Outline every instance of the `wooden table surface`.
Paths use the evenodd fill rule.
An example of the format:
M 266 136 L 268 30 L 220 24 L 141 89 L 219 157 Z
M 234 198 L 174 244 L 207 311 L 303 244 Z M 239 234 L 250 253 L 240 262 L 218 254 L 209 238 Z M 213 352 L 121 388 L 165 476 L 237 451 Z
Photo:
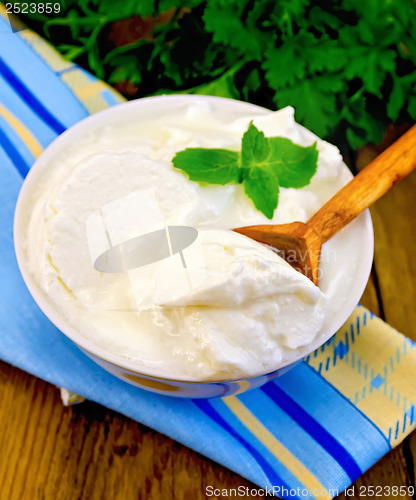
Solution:
M 111 500 L 164 499 L 205 499 L 205 486 L 210 485 L 218 489 L 253 485 L 237 475 L 164 436 L 121 415 L 90 402 L 70 407 L 63 407 L 58 389 L 5 363 L 0 363 L 0 500 L 57 500 L 96 499 Z M 416 341 L 416 289 L 414 277 L 416 273 L 416 195 L 416 171 L 374 205 L 372 211 L 375 233 L 375 259 L 373 273 L 361 302 L 371 310 L 412 339 Z M 416 433 L 414 432 L 399 447 L 392 451 L 356 481 L 355 485 L 415 486 L 416 460 Z M 374 150 L 366 149 L 359 155 L 357 163 L 361 167 L 374 155 Z M 360 498 L 357 494 L 347 498 Z

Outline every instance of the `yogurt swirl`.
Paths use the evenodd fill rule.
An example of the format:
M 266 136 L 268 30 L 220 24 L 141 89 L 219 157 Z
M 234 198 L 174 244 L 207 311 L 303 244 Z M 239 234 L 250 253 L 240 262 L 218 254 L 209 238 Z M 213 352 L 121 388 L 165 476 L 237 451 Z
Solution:
M 266 114 L 231 117 L 227 122 L 219 121 L 213 108 L 203 100 L 188 105 L 180 116 L 168 112 L 144 124 L 127 122 L 121 127 L 104 127 L 67 152 L 54 167 L 54 174 L 43 182 L 32 208 L 27 233 L 27 257 L 29 270 L 68 322 L 93 342 L 134 362 L 140 368 L 170 377 L 191 380 L 218 380 L 254 376 L 272 371 L 311 344 L 320 334 L 332 306 L 331 290 L 325 294 L 267 247 L 231 231 L 233 227 L 270 222 L 253 204 L 240 185 L 212 186 L 191 182 L 185 174 L 173 168 L 171 161 L 176 152 L 189 147 L 207 147 L 239 149 L 241 138 L 251 120 L 265 135 L 287 137 L 297 144 L 308 146 L 316 141 L 319 154 L 317 171 L 310 184 L 302 189 L 281 188 L 278 206 L 271 222 L 279 224 L 297 220 L 305 221 L 323 205 L 347 180 L 341 157 L 337 149 L 295 123 L 292 108 Z M 104 273 L 94 268 L 94 260 L 103 249 L 128 241 L 140 231 L 144 234 L 164 227 L 181 225 L 197 228 L 198 236 L 193 245 L 169 257 L 126 272 Z M 325 258 L 321 266 L 325 273 Z

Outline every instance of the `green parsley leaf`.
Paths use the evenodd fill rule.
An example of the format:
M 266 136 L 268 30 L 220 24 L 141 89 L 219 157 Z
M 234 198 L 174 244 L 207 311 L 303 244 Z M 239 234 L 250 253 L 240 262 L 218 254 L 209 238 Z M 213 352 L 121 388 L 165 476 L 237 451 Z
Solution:
M 381 98 L 382 96 L 381 89 L 387 73 L 393 74 L 396 66 L 396 51 L 379 43 L 379 39 L 373 43 L 369 43 L 371 40 L 362 40 L 365 32 L 368 28 L 361 20 L 356 28 L 344 27 L 340 32 L 340 42 L 344 47 L 348 48 L 349 55 L 348 62 L 343 71 L 347 80 L 351 80 L 357 78 L 361 80 L 365 90 Z M 365 33 L 368 38 L 372 33 Z
M 263 67 L 266 71 L 266 76 L 269 83 L 272 87 L 278 89 L 288 85 L 293 86 L 297 81 L 301 81 L 308 75 L 313 75 L 318 72 L 323 73 L 339 71 L 344 67 L 347 61 L 347 52 L 345 48 L 340 46 L 337 41 L 331 39 L 325 35 L 317 39 L 310 33 L 306 31 L 301 31 L 296 35 L 289 38 L 285 41 L 285 44 L 278 48 L 273 46 L 268 48 L 265 52 L 265 60 Z M 325 57 L 321 56 L 325 53 Z
M 410 116 L 414 119 L 416 119 L 416 97 L 415 95 L 411 95 L 409 99 L 409 103 L 408 112 Z
M 400 123 L 413 121 L 416 116 L 416 2 L 412 0 L 352 0 L 315 2 L 309 0 L 135 0 L 62 0 L 60 14 L 30 13 L 22 15 L 24 22 L 51 42 L 65 58 L 73 60 L 107 82 L 116 83 L 125 82 L 121 90 L 131 99 L 159 93 L 194 93 L 232 97 L 272 109 L 290 105 L 296 108 L 296 120 L 319 135 L 329 139 L 345 150 L 379 140 L 380 130 L 393 120 Z M 354 109 L 353 113 L 343 112 L 344 107 Z M 355 108 L 358 100 L 363 101 L 359 110 Z M 359 124 L 354 119 L 354 115 L 359 115 Z M 10 0 L 0 0 L 4 4 Z
M 346 119 L 351 124 L 346 131 L 346 136 L 349 143 L 356 149 L 365 145 L 368 141 L 368 139 L 375 144 L 377 144 L 381 142 L 385 130 L 382 123 L 367 112 L 365 99 L 360 99 L 356 101 L 347 101 L 341 111 L 340 115 Z
M 173 159 L 173 163 L 174 167 L 182 170 L 188 174 L 190 180 L 201 182 L 206 182 L 212 184 L 219 184 L 223 185 L 232 182 L 241 182 L 240 177 L 240 155 L 238 152 L 222 149 L 187 148 L 183 151 L 177 153 Z
M 413 113 L 410 113 L 410 105 L 412 90 L 414 83 L 414 75 L 410 74 L 393 81 L 392 90 L 389 97 L 389 100 L 386 107 L 387 114 L 389 118 L 394 121 L 399 117 L 399 115 L 403 108 L 407 99 L 409 104 L 408 104 L 407 110 L 411 117 Z
M 326 75 L 321 75 L 299 81 L 294 85 L 276 90 L 274 99 L 279 108 L 291 105 L 296 109 L 296 119 L 319 136 L 323 137 L 333 130 L 339 121 L 336 94 L 345 91 L 344 83 L 333 75 L 330 74 Z
M 117 64 L 116 68 L 114 70 L 111 74 L 108 79 L 109 83 L 116 83 L 128 81 L 134 85 L 140 84 L 141 80 L 141 68 L 138 62 L 136 57 L 132 55 L 120 55 L 112 59 L 112 65 Z
M 264 2 L 259 3 L 251 2 L 249 5 L 244 2 L 234 2 L 219 0 L 210 0 L 207 4 L 204 10 L 203 18 L 205 29 L 213 34 L 213 42 L 231 46 L 238 53 L 246 58 L 260 59 L 265 45 L 269 40 L 270 37 L 261 30 L 260 19 L 264 12 Z

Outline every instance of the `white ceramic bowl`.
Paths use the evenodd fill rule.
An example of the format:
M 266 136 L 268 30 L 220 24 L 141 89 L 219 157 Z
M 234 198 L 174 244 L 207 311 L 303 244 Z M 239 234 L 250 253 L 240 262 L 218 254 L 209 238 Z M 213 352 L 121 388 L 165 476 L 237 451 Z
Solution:
M 257 387 L 287 371 L 328 340 L 346 321 L 358 302 L 365 288 L 371 268 L 373 256 L 373 231 L 369 211 L 365 212 L 345 229 L 341 237 L 337 236 L 334 240 L 334 249 L 350 245 L 355 248 L 358 257 L 354 263 L 353 278 L 346 287 L 344 300 L 324 325 L 324 330 L 312 344 L 278 367 L 272 372 L 252 378 L 237 380 L 220 380 L 212 382 L 198 382 L 176 379 L 167 379 L 163 374 L 139 372 L 135 364 L 91 342 L 65 320 L 54 303 L 48 298 L 27 268 L 25 256 L 25 233 L 35 186 L 39 186 L 39 180 L 53 170 L 54 160 L 77 141 L 107 125 L 115 125 L 137 119 L 138 115 L 145 121 L 147 116 L 162 115 L 167 108 L 180 110 L 195 99 L 205 99 L 222 113 L 229 110 L 233 114 L 247 114 L 251 112 L 265 114 L 271 112 L 248 103 L 217 97 L 183 95 L 146 98 L 118 105 L 84 119 L 56 139 L 42 154 L 31 169 L 21 189 L 16 208 L 14 226 L 15 250 L 20 270 L 28 288 L 40 308 L 52 322 L 86 354 L 101 366 L 118 377 L 132 384 L 154 392 L 176 396 L 192 398 L 222 396 L 239 393 L 251 388 Z M 323 285 L 331 287 L 331 282 L 327 280 Z M 336 272 L 337 263 L 330 272 Z

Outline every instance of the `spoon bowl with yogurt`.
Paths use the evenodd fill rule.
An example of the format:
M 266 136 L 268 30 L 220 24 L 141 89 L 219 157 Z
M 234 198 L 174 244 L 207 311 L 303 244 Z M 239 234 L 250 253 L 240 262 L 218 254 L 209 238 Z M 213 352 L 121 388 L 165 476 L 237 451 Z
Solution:
M 317 284 L 319 273 L 319 261 L 322 245 L 358 216 L 401 180 L 416 168 L 416 126 L 414 126 L 372 162 L 352 180 L 337 193 L 305 223 L 297 221 L 292 223 L 280 225 L 260 225 L 237 228 L 234 231 L 275 248 L 287 262 Z

